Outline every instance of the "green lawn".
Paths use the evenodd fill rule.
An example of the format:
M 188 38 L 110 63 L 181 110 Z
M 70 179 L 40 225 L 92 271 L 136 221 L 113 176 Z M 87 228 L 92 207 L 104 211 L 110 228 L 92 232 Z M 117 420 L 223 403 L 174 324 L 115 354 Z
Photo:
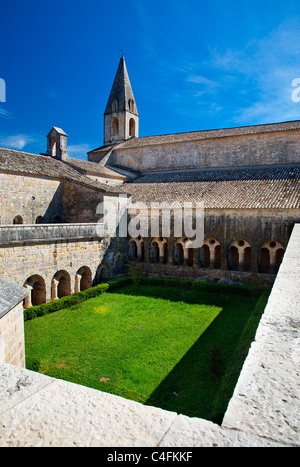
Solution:
M 254 310 L 257 299 L 251 296 L 230 295 L 170 287 L 131 284 L 110 293 L 105 293 L 74 306 L 25 322 L 25 337 L 26 357 L 27 361 L 38 360 L 41 372 L 130 398 L 146 404 L 157 406 L 180 413 L 210 419 L 215 400 L 220 391 L 222 380 L 238 345 L 243 331 Z

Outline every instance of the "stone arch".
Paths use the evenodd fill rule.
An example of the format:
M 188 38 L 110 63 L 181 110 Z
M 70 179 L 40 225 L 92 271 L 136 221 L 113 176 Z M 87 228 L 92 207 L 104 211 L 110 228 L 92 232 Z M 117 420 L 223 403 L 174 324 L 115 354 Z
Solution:
M 163 237 L 154 237 L 151 242 L 151 252 L 152 262 L 154 262 L 167 263 L 168 259 L 168 245 L 167 240 Z
M 202 267 L 209 268 L 221 268 L 221 245 L 217 239 L 209 237 L 204 240 L 200 252 L 200 263 Z
M 82 266 L 77 272 L 75 276 L 75 293 L 85 290 L 91 287 L 92 285 L 92 273 L 89 267 L 85 266 Z
M 51 284 L 51 299 L 53 300 L 58 299 L 71 294 L 71 280 L 70 276 L 68 272 L 64 270 L 60 270 L 54 275 Z
M 110 278 L 110 269 L 109 265 L 105 262 L 102 262 L 98 267 L 96 273 L 96 284 L 102 283 L 103 282 L 107 282 Z
M 120 274 L 124 273 L 125 267 L 124 268 L 125 263 L 125 259 L 123 250 L 117 250 L 114 255 L 114 259 L 113 257 L 114 263 L 114 273 L 116 274 Z
M 115 118 L 112 118 L 112 124 L 111 122 L 112 128 L 112 134 L 113 136 L 117 136 L 119 133 L 119 121 L 117 117 L 113 117 Z
M 115 113 L 118 111 L 118 103 L 116 99 L 114 99 L 112 103 L 112 112 Z
M 57 136 L 53 135 L 51 141 L 51 151 L 52 157 L 56 157 L 56 137 Z
M 174 259 L 174 263 L 178 265 L 187 265 L 192 266 L 193 264 L 193 248 L 189 247 L 190 243 L 191 245 L 191 240 L 186 237 L 182 237 L 178 239 L 177 239 L 175 243 Z
M 26 280 L 23 287 L 29 289 L 29 293 L 24 300 L 24 308 L 30 308 L 28 307 L 39 305 L 46 302 L 46 288 L 45 281 L 42 276 L 36 274 L 31 276 Z
M 42 215 L 38 215 L 40 216 L 37 216 L 35 220 L 35 224 L 42 224 L 44 219 L 43 220 L 43 216 Z
M 129 121 L 129 136 L 135 136 L 135 121 L 132 117 Z
M 251 246 L 246 240 L 242 239 L 238 239 L 233 241 L 229 246 L 228 253 L 228 269 L 231 270 L 250 271 L 252 262 L 252 251 Z
M 139 235 L 138 237 L 131 237 L 129 245 L 129 251 L 130 259 L 133 261 L 144 261 L 145 251 L 144 246 L 144 242 L 143 238 Z
M 129 110 L 132 112 L 134 112 L 135 108 L 135 104 L 134 99 L 129 99 Z
M 259 273 L 268 273 L 273 274 L 277 272 L 280 266 L 284 253 L 284 248 L 278 241 L 268 240 L 262 244 L 259 253 Z
M 13 220 L 13 224 L 17 225 L 25 223 L 23 221 L 23 217 L 20 215 L 16 215 Z

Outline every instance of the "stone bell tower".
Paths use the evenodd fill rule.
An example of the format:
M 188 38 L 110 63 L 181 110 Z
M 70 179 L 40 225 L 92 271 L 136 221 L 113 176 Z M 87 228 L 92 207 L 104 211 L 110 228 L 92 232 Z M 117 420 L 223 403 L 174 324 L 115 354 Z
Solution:
M 139 125 L 139 117 L 134 97 L 127 70 L 124 57 L 121 57 L 115 78 L 104 114 L 104 145 L 115 144 L 119 143 L 133 137 L 138 137 Z
M 69 153 L 67 147 L 67 141 L 68 135 L 61 129 L 53 126 L 47 136 L 47 150 L 46 154 L 60 160 L 64 161 L 68 159 Z

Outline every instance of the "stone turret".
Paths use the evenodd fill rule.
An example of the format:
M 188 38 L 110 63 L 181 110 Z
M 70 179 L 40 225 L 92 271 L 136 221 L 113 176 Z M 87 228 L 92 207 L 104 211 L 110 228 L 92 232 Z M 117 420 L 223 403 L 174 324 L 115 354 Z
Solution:
M 133 93 L 126 66 L 124 56 L 120 60 L 118 68 L 104 114 L 104 145 L 116 144 L 126 140 L 132 137 L 138 137 L 139 125 L 139 117 Z
M 61 129 L 56 127 L 52 127 L 51 131 L 47 134 L 47 152 L 46 154 L 60 160 L 65 161 L 68 159 L 69 155 L 67 148 L 67 141 L 68 135 Z

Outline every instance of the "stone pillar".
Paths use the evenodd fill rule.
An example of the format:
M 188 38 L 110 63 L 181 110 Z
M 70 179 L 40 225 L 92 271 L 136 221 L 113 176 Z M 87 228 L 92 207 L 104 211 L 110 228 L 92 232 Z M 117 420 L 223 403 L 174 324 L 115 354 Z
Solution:
M 275 274 L 276 272 L 276 249 L 272 248 L 274 249 L 269 249 L 270 259 L 270 274 Z
M 210 258 L 210 262 L 209 267 L 210 269 L 214 269 L 215 267 L 215 245 L 211 247 L 209 245 Z
M 24 299 L 24 308 L 26 309 L 32 307 L 31 294 L 32 288 L 34 287 L 27 285 L 29 284 L 25 284 L 24 287 L 25 288 L 29 291 L 27 295 Z
M 169 238 L 168 241 L 168 264 L 173 265 L 174 251 L 174 242 L 173 240 Z
M 239 257 L 238 264 L 238 271 L 243 271 L 244 269 L 244 252 L 245 248 L 238 248 L 238 253 Z
M 189 249 L 187 248 L 183 245 L 183 264 L 184 266 L 188 266 L 188 261 Z
M 199 248 L 194 248 L 193 251 L 193 267 L 195 268 L 199 268 L 199 255 L 200 251 Z
M 59 283 L 56 279 L 52 279 L 51 286 L 51 300 L 57 300 L 58 298 L 57 291 L 58 293 L 57 287 L 58 289 L 58 283 Z
M 149 263 L 150 262 L 149 253 L 149 238 L 144 238 L 144 261 L 145 263 Z
M 80 287 L 81 275 L 77 274 L 75 276 L 75 293 L 81 292 L 80 291 Z
M 163 243 L 159 243 L 159 263 L 163 263 L 164 257 L 164 245 Z

